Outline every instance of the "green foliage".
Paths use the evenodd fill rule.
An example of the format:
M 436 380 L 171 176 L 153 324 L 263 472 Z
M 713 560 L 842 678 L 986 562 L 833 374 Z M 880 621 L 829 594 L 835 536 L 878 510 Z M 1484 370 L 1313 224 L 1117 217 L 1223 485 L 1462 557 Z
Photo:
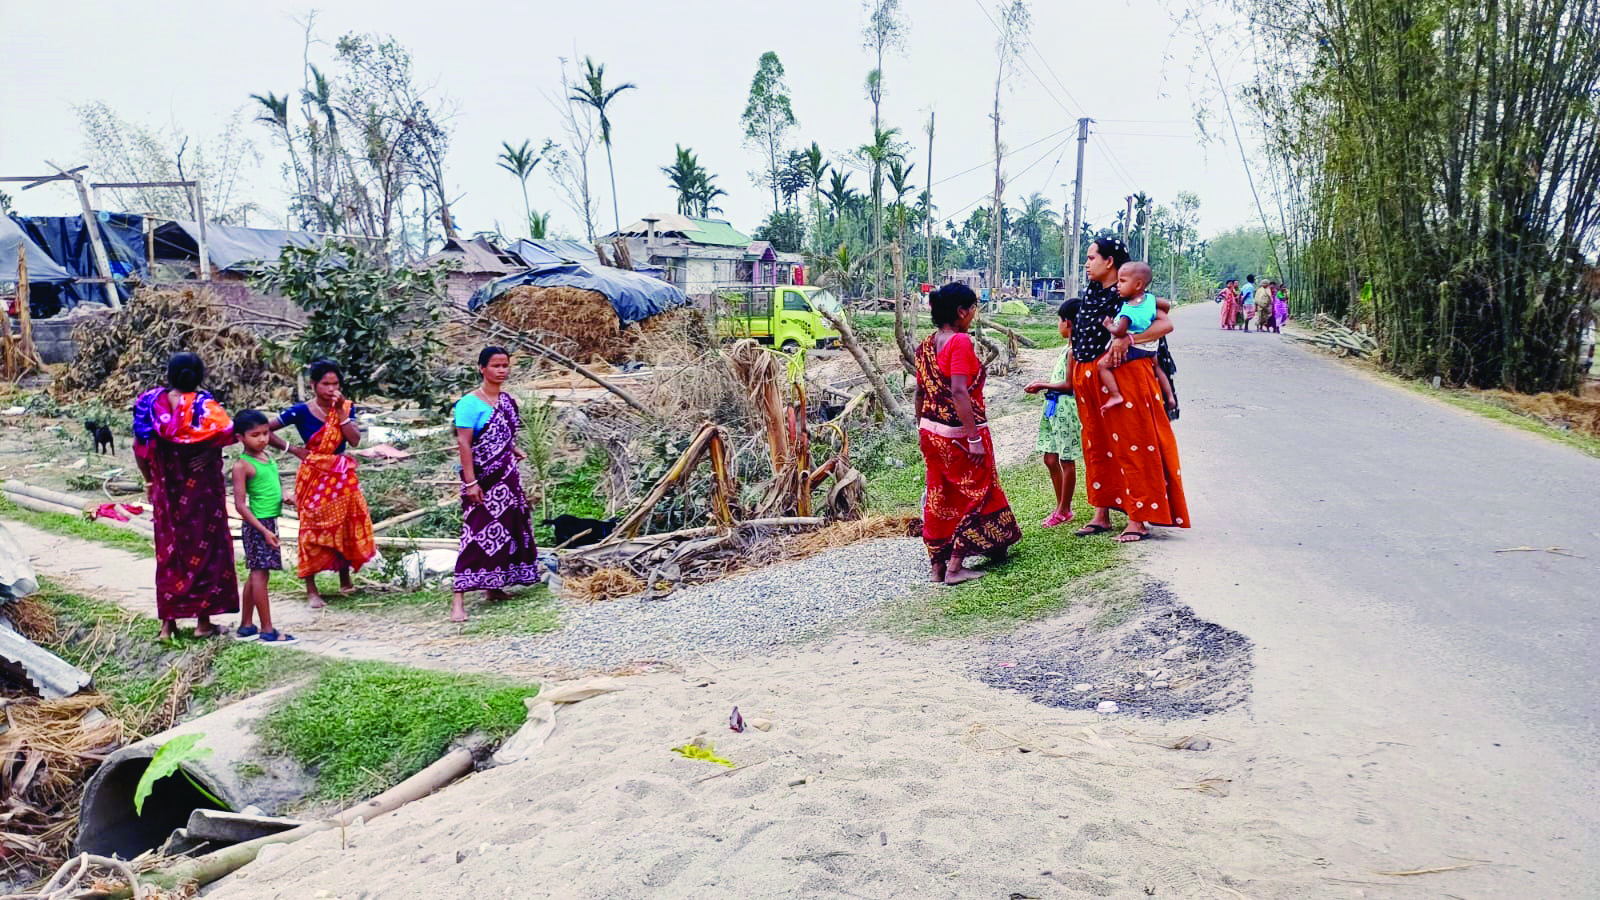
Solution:
M 715 755 L 713 746 L 709 744 L 702 746 L 695 744 L 687 744 L 672 748 L 672 750 L 685 758 L 709 762 L 731 768 L 735 767 L 734 763 L 729 760 Z
M 754 240 L 769 241 L 777 252 L 796 253 L 802 251 L 804 239 L 804 225 L 799 211 L 781 210 L 771 214 L 768 218 L 752 235 Z
M 706 218 L 713 212 L 720 212 L 721 208 L 713 204 L 716 198 L 727 195 L 726 191 L 716 186 L 714 176 L 700 164 L 692 150 L 676 145 L 673 165 L 661 167 L 677 196 L 677 212 L 682 215 Z
M 1256 274 L 1259 283 L 1263 278 L 1275 279 L 1279 277 L 1269 234 L 1260 227 L 1240 227 L 1208 239 L 1205 248 L 1205 262 L 1207 269 L 1215 275 L 1218 282 L 1235 277 L 1242 285 L 1247 275 Z
M 315 249 L 286 246 L 277 262 L 267 267 L 256 281 L 262 289 L 280 292 L 311 315 L 293 350 L 301 364 L 326 356 L 339 362 L 344 372 L 344 391 L 353 398 L 381 395 L 434 405 L 435 398 L 455 385 L 436 368 L 435 359 L 441 343 L 430 333 L 440 320 L 439 303 L 443 300 L 447 271 L 440 266 L 427 269 L 394 268 L 353 242 L 330 241 Z
M 228 643 L 218 652 L 212 663 L 209 678 L 196 684 L 191 695 L 194 708 L 198 711 L 208 711 L 292 681 L 310 677 L 329 664 L 324 657 L 291 648 L 272 647 L 253 641 Z
M 797 125 L 788 88 L 784 81 L 785 69 L 775 52 L 767 51 L 760 57 L 757 70 L 752 80 L 746 107 L 740 119 L 747 143 L 759 149 L 766 158 L 766 169 L 756 181 L 771 185 L 774 213 L 779 209 L 780 178 L 788 157 L 782 152 L 788 132 Z
M 494 636 L 531 635 L 550 632 L 560 627 L 560 606 L 543 584 L 514 592 L 509 600 L 491 603 L 473 611 L 472 617 L 463 629 L 463 633 Z
M 514 732 L 525 720 L 524 698 L 537 694 L 537 688 L 486 677 L 409 669 L 375 662 L 338 662 L 329 664 L 312 683 L 262 719 L 257 728 L 268 747 L 317 772 L 317 786 L 311 799 L 327 801 L 368 797 L 416 773 L 442 755 L 454 740 L 476 730 L 500 739 Z
M 1262 66 L 1246 93 L 1261 118 L 1289 255 L 1287 276 L 1297 311 L 1346 313 L 1364 281 L 1375 283 L 1369 323 L 1384 363 L 1403 375 L 1532 392 L 1573 387 L 1588 301 L 1579 287 L 1600 233 L 1600 45 L 1593 4 L 1477 3 L 1466 0 L 1330 0 L 1308 5 L 1275 0 L 1240 0 L 1240 20 L 1263 24 L 1240 40 L 1255 46 Z
M 133 799 L 136 815 L 142 815 L 142 808 L 156 782 L 177 772 L 186 763 L 209 757 L 213 752 L 213 748 L 200 745 L 205 736 L 201 733 L 189 733 L 176 736 L 161 746 L 151 758 L 136 787 Z M 191 784 L 210 800 L 225 809 L 228 805 L 216 797 L 185 773 Z

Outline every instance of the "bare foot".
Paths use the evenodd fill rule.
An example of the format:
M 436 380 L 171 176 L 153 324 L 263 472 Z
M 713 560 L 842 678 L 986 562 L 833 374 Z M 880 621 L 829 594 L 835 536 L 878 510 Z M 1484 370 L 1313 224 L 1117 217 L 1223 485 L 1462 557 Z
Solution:
M 451 613 L 449 618 L 451 622 L 458 623 L 464 623 L 469 619 L 464 604 L 464 594 L 456 592 L 453 596 Z
M 1113 394 L 1102 404 L 1101 411 L 1107 411 L 1123 403 L 1125 399 L 1119 394 Z
M 954 585 L 977 579 L 983 577 L 985 573 L 980 571 L 979 571 L 959 567 L 948 570 L 944 580 L 944 584 L 949 585 Z
M 175 620 L 162 620 L 162 626 L 158 635 L 158 640 L 169 640 L 173 638 L 175 633 Z
M 312 609 L 322 609 L 326 607 L 326 603 L 319 593 L 308 594 L 308 607 Z
M 946 570 L 946 565 L 942 563 L 932 565 L 932 581 L 936 583 L 943 583 L 945 578 Z

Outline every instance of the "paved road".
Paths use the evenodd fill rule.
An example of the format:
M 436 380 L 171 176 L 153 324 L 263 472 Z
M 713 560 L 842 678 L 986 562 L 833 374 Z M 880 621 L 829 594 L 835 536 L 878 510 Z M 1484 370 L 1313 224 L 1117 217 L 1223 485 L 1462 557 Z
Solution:
M 1311 832 L 1425 865 L 1449 864 L 1451 854 L 1504 863 L 1464 875 L 1475 896 L 1600 896 L 1596 800 L 1600 793 L 1600 460 L 1431 400 L 1272 336 L 1218 331 L 1212 304 L 1178 310 L 1174 342 L 1184 414 L 1177 431 L 1195 527 L 1141 547 L 1147 572 L 1170 583 L 1198 614 L 1250 635 L 1257 647 L 1252 716 L 1264 729 L 1258 785 L 1285 796 L 1285 816 L 1304 816 Z M 1509 547 L 1562 547 L 1581 558 L 1539 552 L 1495 553 Z

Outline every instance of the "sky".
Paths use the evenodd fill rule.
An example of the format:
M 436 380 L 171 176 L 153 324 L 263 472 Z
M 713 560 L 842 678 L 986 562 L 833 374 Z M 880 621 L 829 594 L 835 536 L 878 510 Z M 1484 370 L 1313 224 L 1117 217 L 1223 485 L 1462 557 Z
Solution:
M 298 92 L 305 21 L 314 8 L 318 45 L 310 53 L 326 63 L 338 36 L 350 31 L 389 34 L 411 49 L 419 79 L 456 110 L 446 176 L 460 199 L 452 206 L 458 229 L 522 233 L 522 195 L 515 179 L 494 163 L 504 141 L 559 139 L 560 60 L 590 56 L 606 65 L 606 79 L 636 83 L 611 106 L 618 203 L 622 224 L 674 208 L 676 198 L 660 168 L 672 162 L 675 144 L 690 147 L 730 194 L 720 200 L 726 218 L 748 234 L 770 213 L 771 191 L 750 181 L 760 158 L 744 141 L 739 121 L 759 56 L 770 49 L 783 61 L 799 126 L 792 135 L 797 147 L 816 141 L 833 160 L 871 139 L 871 105 L 862 86 L 873 62 L 860 37 L 865 16 L 860 0 L 810 0 L 806 4 L 721 0 L 570 2 L 456 6 L 415 0 L 330 0 L 319 7 L 254 0 L 165 0 L 160 4 L 75 0 L 69 17 L 54 0 L 0 0 L 0 54 L 12 75 L 0 89 L 0 176 L 47 172 L 46 159 L 69 167 L 83 157 L 83 140 L 73 106 L 102 100 L 128 120 L 207 139 L 253 94 Z M 1033 0 L 1030 44 L 1001 94 L 1008 204 L 1038 190 L 1060 210 L 1071 199 L 1078 116 L 1095 118 L 1085 160 L 1085 221 L 1108 224 L 1129 193 L 1142 190 L 1168 205 L 1181 189 L 1201 196 L 1199 232 L 1205 237 L 1258 219 L 1239 149 L 1232 141 L 1203 143 L 1193 119 L 1200 103 L 1222 116 L 1211 69 L 1192 66 L 1197 41 L 1158 0 L 1050 3 Z M 917 188 L 926 185 L 928 113 L 936 111 L 933 200 L 940 216 L 962 220 L 992 192 L 992 108 L 999 0 L 903 0 L 910 26 L 906 48 L 885 59 L 883 120 L 909 141 Z M 240 174 L 245 192 L 265 210 L 257 226 L 282 227 L 286 196 L 277 152 L 265 125 L 246 127 L 265 159 Z M 529 180 L 533 207 L 553 211 L 552 232 L 578 234 L 582 225 L 542 173 Z M 59 185 L 20 193 L 9 185 L 18 213 L 76 213 L 74 197 Z M 603 151 L 590 158 L 604 232 L 614 225 Z M 1247 73 L 1223 48 L 1221 77 L 1241 80 Z M 866 189 L 864 172 L 850 182 Z

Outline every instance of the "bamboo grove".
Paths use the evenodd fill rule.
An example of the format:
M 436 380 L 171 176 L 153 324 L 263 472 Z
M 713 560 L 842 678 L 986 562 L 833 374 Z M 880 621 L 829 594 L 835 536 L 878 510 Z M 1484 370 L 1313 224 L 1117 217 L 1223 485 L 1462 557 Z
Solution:
M 1235 0 L 1251 26 L 1258 72 L 1248 91 L 1266 131 L 1270 177 L 1285 228 L 1290 282 L 1299 286 L 1295 302 L 1370 325 L 1386 363 L 1406 375 L 1440 377 L 1454 383 L 1528 391 L 1567 389 L 1577 383 L 1581 335 L 1595 313 L 1590 259 L 1600 239 L 1600 126 L 1600 0 Z

